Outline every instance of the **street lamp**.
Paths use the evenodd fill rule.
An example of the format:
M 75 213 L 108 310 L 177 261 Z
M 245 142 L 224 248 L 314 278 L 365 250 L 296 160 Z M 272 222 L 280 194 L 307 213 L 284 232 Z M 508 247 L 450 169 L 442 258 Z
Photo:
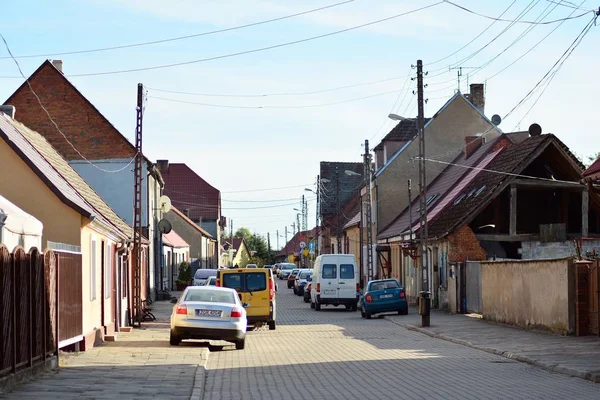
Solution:
M 392 120 L 397 121 L 402 121 L 406 120 L 406 118 L 393 113 L 391 113 L 387 116 Z
M 349 170 L 345 170 L 344 173 L 349 176 L 362 176 L 362 175 L 353 171 Z

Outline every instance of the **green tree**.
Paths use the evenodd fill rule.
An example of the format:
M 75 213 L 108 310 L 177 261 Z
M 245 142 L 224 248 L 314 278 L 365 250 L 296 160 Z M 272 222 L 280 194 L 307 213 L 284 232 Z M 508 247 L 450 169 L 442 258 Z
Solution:
M 255 255 L 265 261 L 268 257 L 268 252 L 266 240 L 262 237 L 256 234 L 251 233 L 249 229 L 245 227 L 241 227 L 235 232 L 235 237 L 243 237 L 245 240 L 247 245 L 250 252 L 255 252 Z
M 253 235 L 249 229 L 244 227 L 240 227 L 235 233 L 234 237 L 243 237 L 248 242 Z

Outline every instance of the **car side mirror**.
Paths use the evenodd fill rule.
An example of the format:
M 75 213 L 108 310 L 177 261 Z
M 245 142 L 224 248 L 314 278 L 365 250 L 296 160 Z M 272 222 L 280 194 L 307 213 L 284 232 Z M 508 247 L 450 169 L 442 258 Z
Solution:
M 248 303 L 242 303 L 242 307 L 245 308 L 249 308 L 250 306 L 250 304 Z
M 242 294 L 240 293 L 238 293 L 238 296 L 241 301 L 242 299 Z

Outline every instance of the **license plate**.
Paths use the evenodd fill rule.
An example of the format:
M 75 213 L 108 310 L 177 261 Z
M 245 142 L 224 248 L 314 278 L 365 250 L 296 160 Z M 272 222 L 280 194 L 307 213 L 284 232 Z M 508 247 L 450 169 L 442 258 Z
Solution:
M 385 299 L 394 297 L 393 296 L 393 294 L 383 294 L 385 295 L 381 295 L 380 298 Z
M 327 295 L 334 295 L 336 294 L 336 290 L 324 290 L 324 294 Z
M 200 309 L 196 309 L 196 316 L 202 316 L 217 317 L 221 317 L 222 311 L 220 310 L 210 310 Z

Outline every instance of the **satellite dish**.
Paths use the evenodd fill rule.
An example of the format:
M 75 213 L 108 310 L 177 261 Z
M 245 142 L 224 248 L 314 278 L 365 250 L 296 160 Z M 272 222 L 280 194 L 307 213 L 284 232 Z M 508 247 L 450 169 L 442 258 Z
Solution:
M 170 198 L 168 196 L 162 195 L 159 200 L 160 208 L 163 213 L 167 213 L 171 210 L 172 206 Z
M 530 136 L 538 136 L 542 134 L 542 129 L 540 125 L 536 123 L 535 123 L 531 125 L 530 126 L 528 130 Z
M 158 224 L 158 228 L 161 233 L 166 234 L 170 233 L 172 229 L 172 225 L 171 224 L 168 220 L 164 219 L 161 219 Z
M 502 119 L 501 118 L 498 114 L 494 114 L 491 119 L 492 123 L 496 126 L 497 126 L 501 123 Z

